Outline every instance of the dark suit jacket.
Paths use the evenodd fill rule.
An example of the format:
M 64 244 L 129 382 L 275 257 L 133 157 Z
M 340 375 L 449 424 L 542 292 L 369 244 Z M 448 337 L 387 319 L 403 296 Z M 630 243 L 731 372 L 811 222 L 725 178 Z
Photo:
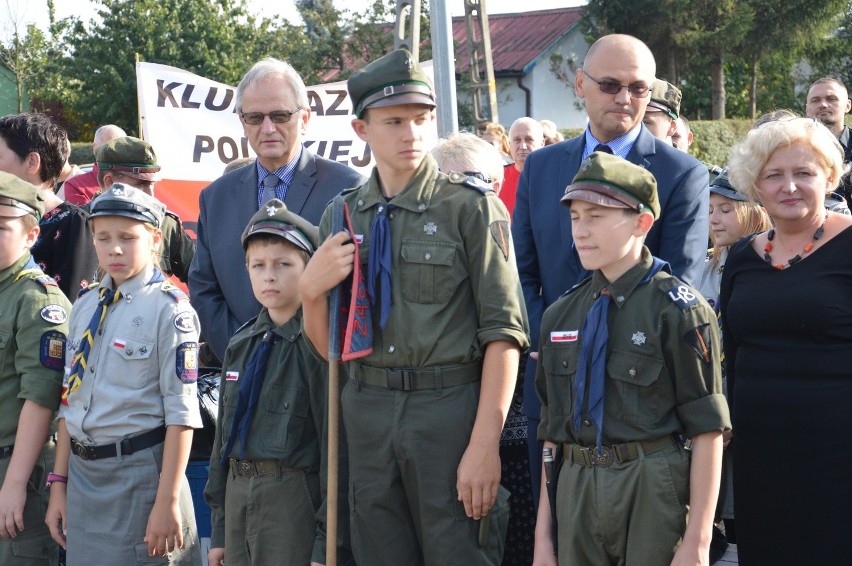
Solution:
M 256 162 L 219 177 L 201 192 L 197 232 L 197 248 L 191 264 L 188 283 L 192 305 L 198 313 L 203 335 L 218 358 L 222 359 L 230 338 L 242 324 L 259 313 L 261 306 L 253 295 L 245 265 L 245 254 L 240 241 L 242 232 L 257 209 L 257 173 Z M 357 186 L 365 182 L 365 178 L 346 165 L 317 156 L 305 148 L 286 196 L 285 203 L 290 211 L 294 212 L 316 225 L 329 201 L 344 189 Z
M 544 310 L 575 284 L 584 272 L 577 255 L 573 252 L 570 213 L 559 201 L 578 170 L 584 147 L 584 135 L 535 150 L 528 156 L 518 184 L 516 203 L 512 223 L 512 232 L 518 266 L 531 328 L 532 352 L 538 349 L 541 318 Z M 698 281 L 706 255 L 709 231 L 709 178 L 707 168 L 696 159 L 654 137 L 645 127 L 641 125 L 642 130 L 628 156 L 628 160 L 649 170 L 657 179 L 661 213 L 647 237 L 646 244 L 654 255 L 670 263 L 673 274 L 689 282 Z M 529 362 L 527 368 L 524 395 L 524 404 L 528 416 L 539 419 L 540 405 L 533 386 L 535 363 Z

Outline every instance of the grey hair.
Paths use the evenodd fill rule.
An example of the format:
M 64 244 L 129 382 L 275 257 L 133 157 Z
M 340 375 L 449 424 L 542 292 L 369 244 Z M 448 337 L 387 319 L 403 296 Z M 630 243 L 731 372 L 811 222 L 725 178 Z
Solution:
M 242 100 L 245 89 L 254 84 L 275 76 L 281 76 L 289 83 L 295 94 L 300 108 L 308 108 L 309 102 L 306 87 L 303 80 L 296 70 L 288 63 L 271 57 L 267 57 L 255 63 L 243 77 L 236 90 L 236 112 L 242 112 Z

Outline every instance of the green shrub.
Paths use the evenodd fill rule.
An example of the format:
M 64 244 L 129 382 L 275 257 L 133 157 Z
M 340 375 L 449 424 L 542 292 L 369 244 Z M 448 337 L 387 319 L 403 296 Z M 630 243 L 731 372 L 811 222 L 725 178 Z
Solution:
M 80 165 L 92 163 L 94 159 L 91 142 L 75 142 L 71 144 L 71 152 L 69 158 L 69 162 L 73 164 Z
M 689 124 L 695 140 L 689 150 L 692 155 L 708 164 L 724 167 L 727 162 L 731 147 L 743 140 L 752 125 L 753 121 L 749 119 L 730 119 L 726 120 L 704 121 L 690 121 Z

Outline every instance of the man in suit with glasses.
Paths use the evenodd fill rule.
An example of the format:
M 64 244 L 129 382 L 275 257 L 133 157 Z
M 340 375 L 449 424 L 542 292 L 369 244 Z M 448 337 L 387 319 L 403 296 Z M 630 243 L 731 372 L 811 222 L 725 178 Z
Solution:
M 198 314 L 204 335 L 213 353 L 221 360 L 231 336 L 244 322 L 257 315 L 261 307 L 254 298 L 245 266 L 245 255 L 240 242 L 240 234 L 249 220 L 265 202 L 273 198 L 283 201 L 292 212 L 317 225 L 326 205 L 342 190 L 362 184 L 366 180 L 347 165 L 317 156 L 303 146 L 303 137 L 311 115 L 306 87 L 301 77 L 288 63 L 267 57 L 255 64 L 241 80 L 236 93 L 236 110 L 250 145 L 257 155 L 255 162 L 222 176 L 201 192 L 197 234 L 197 249 L 190 268 L 189 283 L 192 304 Z

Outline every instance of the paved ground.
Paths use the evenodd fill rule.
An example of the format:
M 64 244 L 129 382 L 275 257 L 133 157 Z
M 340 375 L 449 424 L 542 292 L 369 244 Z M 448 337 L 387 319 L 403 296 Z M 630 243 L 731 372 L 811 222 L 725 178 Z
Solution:
M 738 564 L 738 559 L 737 554 L 736 545 L 729 545 L 728 549 L 722 559 L 715 563 L 717 565 L 725 566 L 733 564 Z

